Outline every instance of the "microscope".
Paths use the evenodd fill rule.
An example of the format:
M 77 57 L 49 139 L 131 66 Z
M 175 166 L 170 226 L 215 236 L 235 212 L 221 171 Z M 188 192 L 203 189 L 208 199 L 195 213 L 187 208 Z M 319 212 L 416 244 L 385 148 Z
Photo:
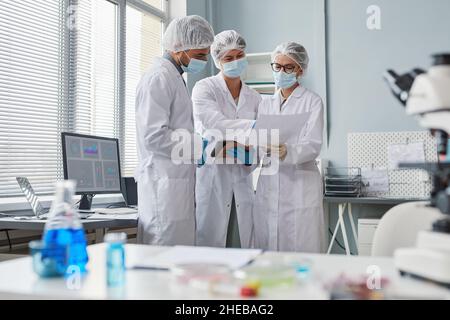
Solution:
M 450 130 L 450 53 L 433 55 L 433 65 L 427 72 L 417 68 L 403 75 L 398 75 L 394 70 L 388 70 L 383 76 L 395 96 L 406 108 L 406 113 L 416 118 L 421 126 L 430 130 L 437 140 L 439 157 L 440 161 L 436 163 L 408 164 L 401 164 L 400 168 L 417 168 L 425 170 L 432 176 L 433 188 L 431 195 L 431 200 L 427 207 L 419 203 L 415 206 L 415 210 L 422 210 L 424 215 L 429 213 L 430 207 L 440 213 L 442 218 L 434 222 L 431 230 L 420 232 L 417 239 L 416 247 L 397 249 L 394 254 L 395 265 L 402 275 L 407 275 L 425 279 L 445 286 L 450 287 L 450 166 L 448 145 Z M 400 205 L 392 210 L 403 210 Z

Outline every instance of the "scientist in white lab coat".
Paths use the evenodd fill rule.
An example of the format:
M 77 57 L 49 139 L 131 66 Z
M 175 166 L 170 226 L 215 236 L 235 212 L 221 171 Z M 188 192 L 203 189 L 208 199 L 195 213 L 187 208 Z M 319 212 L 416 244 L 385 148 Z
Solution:
M 287 42 L 278 46 L 272 54 L 272 68 L 276 85 L 279 89 L 271 99 L 264 100 L 260 105 L 258 114 L 281 115 L 306 114 L 308 119 L 299 137 L 291 137 L 286 144 L 271 147 L 271 155 L 279 160 L 279 169 L 276 175 L 261 175 L 258 183 L 255 207 L 255 247 L 275 251 L 288 251 L 318 253 L 322 251 L 322 241 L 324 234 L 324 223 L 322 199 L 322 182 L 320 174 L 315 162 L 321 151 L 323 130 L 323 106 L 322 99 L 316 94 L 301 85 L 300 80 L 308 66 L 309 58 L 306 49 L 300 44 L 293 42 Z
M 196 188 L 196 211 L 197 233 L 196 244 L 200 246 L 225 247 L 238 247 L 247 248 L 251 247 L 253 227 L 253 220 L 252 215 L 254 196 L 248 177 L 252 169 L 238 161 L 227 164 L 217 158 L 214 164 L 205 164 L 197 169 Z M 224 136 L 227 129 L 235 129 L 250 133 L 255 123 L 258 108 L 261 98 L 257 92 L 247 86 L 240 78 L 248 64 L 245 53 L 246 43 L 242 36 L 233 30 L 227 30 L 216 35 L 211 51 L 215 64 L 220 71 L 217 75 L 198 82 L 193 89 L 192 99 L 194 108 L 194 119 L 196 132 L 205 137 L 205 132 L 212 129 L 220 131 Z M 235 145 L 231 140 L 228 146 Z
M 171 139 L 174 132 L 181 129 L 193 134 L 194 130 L 191 99 L 182 76 L 183 72 L 200 72 L 206 65 L 210 47 L 214 39 L 214 33 L 208 22 L 199 16 L 189 16 L 173 20 L 168 26 L 163 38 L 163 46 L 166 52 L 162 58 L 156 58 L 150 69 L 142 78 L 137 88 L 136 103 L 137 144 L 139 164 L 135 176 L 138 183 L 139 208 L 138 243 L 160 245 L 195 245 L 195 215 L 194 202 L 195 172 L 194 155 L 191 164 L 180 165 L 173 161 L 172 152 L 179 142 Z M 195 141 L 194 137 L 188 143 Z

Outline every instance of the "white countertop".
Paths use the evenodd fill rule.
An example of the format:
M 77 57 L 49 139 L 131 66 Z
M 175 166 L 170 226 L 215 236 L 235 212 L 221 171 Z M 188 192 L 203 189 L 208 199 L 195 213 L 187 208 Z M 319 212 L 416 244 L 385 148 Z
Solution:
M 32 262 L 30 257 L 0 263 L 0 299 L 148 299 L 185 300 L 224 299 L 239 299 L 239 296 L 212 294 L 186 287 L 176 283 L 168 271 L 128 270 L 126 276 L 126 283 L 122 289 L 110 289 L 106 286 L 105 257 L 106 248 L 104 243 L 88 247 L 90 261 L 88 265 L 89 272 L 77 287 L 77 281 L 64 279 L 41 279 L 32 271 Z M 417 280 L 400 277 L 393 264 L 393 260 L 389 258 L 351 257 L 339 255 L 310 255 L 267 252 L 262 255 L 258 259 L 274 259 L 278 260 L 286 259 L 309 258 L 313 263 L 312 267 L 313 273 L 309 285 L 296 287 L 288 289 L 262 289 L 259 298 L 264 299 L 328 299 L 328 294 L 322 286 L 343 273 L 352 276 L 366 276 L 368 268 L 372 266 L 378 266 L 382 277 L 388 278 L 391 284 L 390 291 L 398 298 L 450 299 L 450 290 Z M 127 264 L 131 264 L 142 257 L 157 254 L 167 249 L 163 247 L 146 246 L 127 244 L 126 249 Z

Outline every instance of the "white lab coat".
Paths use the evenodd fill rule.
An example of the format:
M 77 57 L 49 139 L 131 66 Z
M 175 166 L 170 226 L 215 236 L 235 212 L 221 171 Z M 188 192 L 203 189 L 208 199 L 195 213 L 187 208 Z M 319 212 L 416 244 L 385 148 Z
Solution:
M 266 114 L 283 115 L 309 113 L 308 121 L 302 129 L 300 137 L 293 137 L 286 142 L 288 152 L 285 160 L 280 162 L 278 174 L 272 175 L 261 175 L 258 183 L 255 204 L 255 247 L 275 251 L 290 251 L 319 253 L 322 249 L 322 241 L 324 234 L 324 222 L 322 197 L 323 193 L 321 176 L 315 162 L 321 151 L 323 131 L 323 103 L 319 96 L 303 87 L 298 87 L 279 110 L 282 99 L 279 90 L 272 98 L 264 100 L 260 105 L 258 115 Z
M 251 188 L 251 182 L 248 176 L 251 172 L 251 168 L 238 164 L 207 164 L 197 169 L 196 188 L 196 217 L 197 231 L 196 244 L 200 246 L 225 247 L 233 195 L 234 193 L 241 247 L 246 248 L 251 248 L 253 224 L 252 212 L 253 208 L 254 194 Z M 226 129 L 236 129 L 250 132 L 255 122 L 258 108 L 261 98 L 258 93 L 243 83 L 237 107 L 221 73 L 217 75 L 206 79 L 197 83 L 193 89 L 192 98 L 194 109 L 194 120 L 196 132 L 203 135 L 205 130 L 214 129 L 225 134 Z
M 185 129 L 193 133 L 192 103 L 182 76 L 171 62 L 163 58 L 156 58 L 151 68 L 142 78 L 137 89 L 136 104 L 137 143 L 139 163 L 135 176 L 138 183 L 139 211 L 138 234 L 138 243 L 160 245 L 195 245 L 195 211 L 194 207 L 195 165 L 191 164 L 175 165 L 171 159 L 172 148 L 178 143 L 171 140 L 171 133 L 177 129 Z

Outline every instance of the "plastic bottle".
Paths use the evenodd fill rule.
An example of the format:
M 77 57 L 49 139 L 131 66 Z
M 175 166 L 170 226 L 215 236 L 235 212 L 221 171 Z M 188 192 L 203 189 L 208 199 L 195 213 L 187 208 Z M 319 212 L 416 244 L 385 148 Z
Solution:
M 49 258 L 53 259 L 56 263 L 59 274 L 64 275 L 70 265 L 72 271 L 76 266 L 80 273 L 86 273 L 86 265 L 88 261 L 86 236 L 77 212 L 73 207 L 73 199 L 76 183 L 71 180 L 64 180 L 56 183 L 56 189 L 55 196 L 44 231 L 43 240 L 45 247 L 52 248 L 52 250 L 44 250 L 44 255 L 51 255 Z
M 125 274 L 126 270 L 125 261 L 125 255 L 124 244 L 126 241 L 127 237 L 125 233 L 110 233 L 105 236 L 104 240 L 107 244 L 107 285 L 110 287 L 115 287 L 122 286 L 125 281 Z

